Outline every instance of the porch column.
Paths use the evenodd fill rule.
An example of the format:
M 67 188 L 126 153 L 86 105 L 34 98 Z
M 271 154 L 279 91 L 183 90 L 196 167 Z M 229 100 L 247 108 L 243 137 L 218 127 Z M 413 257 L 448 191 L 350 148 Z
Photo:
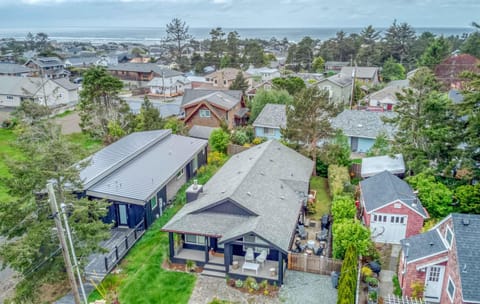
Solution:
M 171 260 L 174 256 L 174 239 L 173 232 L 169 232 L 168 234 L 169 240 L 169 254 Z
M 278 252 L 278 274 L 279 288 L 282 284 L 283 286 L 283 269 L 284 271 L 283 262 L 283 254 L 280 252 Z
M 231 244 L 225 244 L 224 247 L 224 260 L 225 270 L 228 275 L 229 272 L 229 265 L 231 264 L 230 259 L 231 261 Z
M 206 237 L 205 238 L 205 263 L 208 263 L 209 261 L 209 252 L 208 239 L 210 238 Z

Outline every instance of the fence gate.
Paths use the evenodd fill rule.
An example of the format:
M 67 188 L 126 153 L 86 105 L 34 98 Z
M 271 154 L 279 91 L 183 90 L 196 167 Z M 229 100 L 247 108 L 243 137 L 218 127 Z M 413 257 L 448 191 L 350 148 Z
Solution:
M 421 299 L 412 298 L 408 297 L 398 297 L 394 295 L 388 295 L 388 296 L 384 298 L 384 304 L 425 304 L 425 302 Z
M 311 255 L 307 255 L 302 253 L 289 253 L 288 258 L 288 269 L 319 274 L 326 275 L 330 275 L 332 271 L 340 272 L 341 269 L 342 261 L 329 258 L 322 256 Z

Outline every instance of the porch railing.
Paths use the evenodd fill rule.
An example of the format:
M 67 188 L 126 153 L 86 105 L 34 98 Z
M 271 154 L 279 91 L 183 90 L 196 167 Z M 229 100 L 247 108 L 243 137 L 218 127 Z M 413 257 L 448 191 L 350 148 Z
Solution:
M 142 220 L 133 230 L 126 235 L 123 240 L 119 240 L 113 247 L 113 250 L 108 253 L 104 257 L 104 264 L 106 273 L 110 272 L 120 261 L 126 254 L 129 250 L 136 242 L 136 240 L 140 238 L 145 232 L 144 221 Z

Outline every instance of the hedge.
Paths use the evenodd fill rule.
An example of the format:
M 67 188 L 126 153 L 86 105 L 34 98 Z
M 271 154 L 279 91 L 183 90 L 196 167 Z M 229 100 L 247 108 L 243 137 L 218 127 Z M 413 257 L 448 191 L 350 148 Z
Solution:
M 350 303 L 355 303 L 355 298 L 357 281 L 358 273 L 358 254 L 354 246 L 349 246 L 345 254 L 345 258 L 343 261 L 338 288 L 338 297 L 337 304 Z
M 349 168 L 335 165 L 330 165 L 328 168 L 328 178 L 330 193 L 332 197 L 342 194 L 344 191 L 346 186 L 350 185 L 350 178 L 348 169 Z

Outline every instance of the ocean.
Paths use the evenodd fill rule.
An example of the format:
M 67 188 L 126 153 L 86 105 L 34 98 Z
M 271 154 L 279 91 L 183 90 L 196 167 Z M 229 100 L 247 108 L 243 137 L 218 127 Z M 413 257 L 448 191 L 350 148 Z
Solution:
M 36 33 L 41 32 L 47 33 L 50 39 L 60 41 L 89 41 L 93 43 L 122 42 L 142 43 L 147 45 L 158 44 L 166 37 L 165 27 L 119 27 L 103 28 L 93 27 L 63 27 L 61 28 L 17 28 L 13 29 L 3 28 L 0 32 L 0 38 L 14 38 L 18 40 L 23 40 L 26 36 L 28 32 Z M 279 40 L 286 38 L 290 41 L 297 42 L 306 36 L 316 39 L 325 40 L 334 37 L 338 31 L 342 30 L 348 33 L 360 33 L 363 28 L 342 28 L 337 28 L 223 28 L 224 33 L 236 30 L 242 38 L 256 38 L 265 40 L 269 40 L 273 37 Z M 423 32 L 429 31 L 436 35 L 451 36 L 474 32 L 473 28 L 425 28 L 414 28 L 419 35 Z M 195 39 L 200 40 L 209 38 L 209 33 L 212 28 L 190 28 L 189 32 Z M 387 28 L 375 28 L 383 32 Z

